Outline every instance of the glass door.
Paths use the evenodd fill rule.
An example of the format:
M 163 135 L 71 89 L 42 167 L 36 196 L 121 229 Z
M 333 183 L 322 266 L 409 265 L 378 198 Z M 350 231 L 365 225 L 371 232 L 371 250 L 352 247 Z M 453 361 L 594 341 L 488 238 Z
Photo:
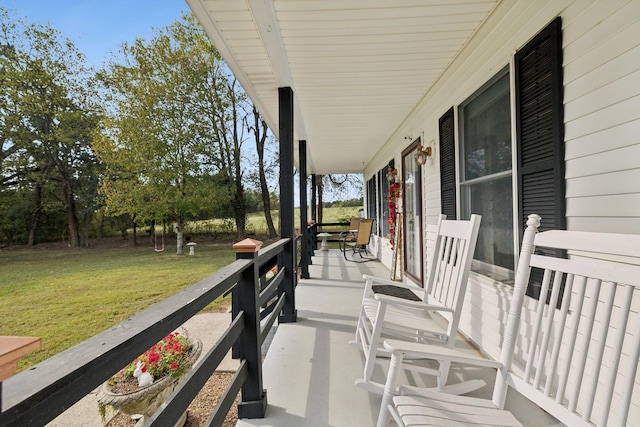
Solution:
M 423 264 L 422 259 L 423 255 L 422 230 L 422 188 L 421 167 L 416 163 L 415 158 L 421 141 L 419 137 L 402 153 L 403 193 L 403 201 L 404 213 L 403 218 L 404 224 L 404 269 L 406 274 L 423 286 Z

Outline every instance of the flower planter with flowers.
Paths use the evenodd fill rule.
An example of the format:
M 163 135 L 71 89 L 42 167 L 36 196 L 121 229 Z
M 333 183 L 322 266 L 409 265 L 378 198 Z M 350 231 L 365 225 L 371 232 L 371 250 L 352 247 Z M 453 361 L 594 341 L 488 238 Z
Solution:
M 136 426 L 144 424 L 145 417 L 150 417 L 171 394 L 181 379 L 192 366 L 199 356 L 202 349 L 202 342 L 197 339 L 188 339 L 186 332 L 173 332 L 160 341 L 105 382 L 98 393 L 99 410 L 104 421 L 107 406 L 111 406 L 116 410 L 129 415 L 142 415 L 141 419 Z M 186 419 L 186 411 L 176 425 L 181 427 Z

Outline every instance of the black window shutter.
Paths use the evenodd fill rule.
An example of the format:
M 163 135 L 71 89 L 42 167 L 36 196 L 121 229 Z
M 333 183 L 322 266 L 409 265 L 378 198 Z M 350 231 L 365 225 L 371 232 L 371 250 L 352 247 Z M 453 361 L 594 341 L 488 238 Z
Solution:
M 457 219 L 456 210 L 456 183 L 455 166 L 456 158 L 455 153 L 454 130 L 454 112 L 453 107 L 443 115 L 439 120 L 439 135 L 440 167 L 441 189 L 441 212 L 446 215 L 448 219 Z
M 376 183 L 376 179 L 375 174 L 367 183 L 368 192 L 367 209 L 368 218 L 376 219 L 377 215 L 377 204 Z
M 518 159 L 519 213 L 521 217 L 521 224 L 525 224 L 528 214 L 537 213 L 543 217 L 541 229 L 566 229 L 565 212 L 565 202 L 563 108 L 561 19 L 558 17 L 521 50 L 517 52 L 515 57 L 516 111 Z
M 521 220 L 520 225 L 524 226 L 528 214 L 537 213 L 542 217 L 540 230 L 559 229 L 566 229 L 565 198 L 563 96 L 561 20 L 559 16 L 515 55 L 515 85 L 518 174 L 518 201 Z M 529 289 L 530 296 L 537 296 L 535 285 Z

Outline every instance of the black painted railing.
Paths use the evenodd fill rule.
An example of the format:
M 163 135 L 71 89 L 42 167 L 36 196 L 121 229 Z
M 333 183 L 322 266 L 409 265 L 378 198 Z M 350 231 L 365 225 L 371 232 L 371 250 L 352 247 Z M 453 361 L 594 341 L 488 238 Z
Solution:
M 296 280 L 291 267 L 281 265 L 287 251 L 295 251 L 292 239 L 283 239 L 261 250 L 261 243 L 248 239 L 233 246 L 237 251 L 237 260 L 186 289 L 144 310 L 104 332 L 0 383 L 0 426 L 40 426 L 48 423 L 99 386 L 121 368 L 199 312 L 220 296 L 233 289 L 232 315 L 230 325 L 216 343 L 198 362 L 180 383 L 166 403 L 144 425 L 173 426 L 208 380 L 232 347 L 234 357 L 240 359 L 239 367 L 208 421 L 207 426 L 221 426 L 238 393 L 242 389 L 238 410 L 239 418 L 264 418 L 267 403 L 266 392 L 262 384 L 262 361 L 261 346 L 278 315 L 282 321 L 293 316 L 282 311 L 286 301 L 296 300 L 283 292 L 296 286 L 284 286 L 287 280 Z M 269 280 L 264 279 L 269 270 L 278 272 Z

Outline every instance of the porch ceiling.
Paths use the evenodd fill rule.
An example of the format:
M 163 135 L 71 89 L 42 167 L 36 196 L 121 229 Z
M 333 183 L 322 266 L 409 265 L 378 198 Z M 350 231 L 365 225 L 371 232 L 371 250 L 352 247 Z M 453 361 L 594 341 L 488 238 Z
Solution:
M 394 133 L 487 18 L 501 0 L 205 0 L 187 0 L 188 4 L 274 133 L 278 135 L 278 87 L 291 87 L 294 92 L 294 140 L 307 140 L 308 173 L 360 173 Z

